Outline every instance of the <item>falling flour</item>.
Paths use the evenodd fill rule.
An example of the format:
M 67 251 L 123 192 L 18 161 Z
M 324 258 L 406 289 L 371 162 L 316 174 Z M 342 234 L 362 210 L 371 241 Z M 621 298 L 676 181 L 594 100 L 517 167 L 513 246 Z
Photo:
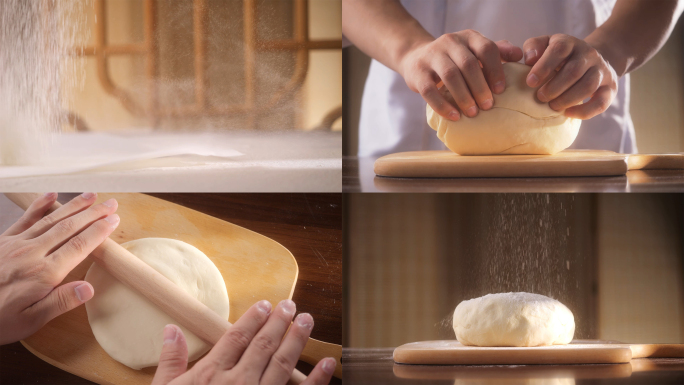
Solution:
M 66 123 L 69 99 L 63 97 L 61 90 L 82 84 L 82 62 L 69 55 L 75 46 L 75 36 L 85 24 L 85 16 L 76 12 L 77 7 L 84 5 L 74 1 L 44 0 L 1 0 L 0 5 L 0 80 L 0 165 L 23 165 L 44 163 L 48 155 L 51 135 L 60 131 L 61 125 Z

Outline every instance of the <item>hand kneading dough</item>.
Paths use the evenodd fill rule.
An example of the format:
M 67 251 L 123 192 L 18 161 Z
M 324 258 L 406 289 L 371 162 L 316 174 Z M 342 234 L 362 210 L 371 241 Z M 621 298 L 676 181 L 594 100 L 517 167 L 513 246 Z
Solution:
M 453 318 L 453 325 L 458 341 L 464 345 L 487 346 L 503 346 L 524 347 L 568 344 L 573 338 L 575 326 L 572 312 L 560 302 L 548 297 L 537 294 L 519 292 L 492 294 L 462 302 L 456 307 Z
M 494 107 L 487 111 L 481 110 L 476 117 L 470 118 L 462 114 L 458 121 L 452 121 L 442 117 L 427 106 L 427 117 L 430 127 L 437 131 L 438 136 L 450 150 L 461 155 L 514 154 L 555 154 L 571 146 L 578 133 L 581 120 L 565 117 L 564 111 L 555 111 L 546 103 L 539 102 L 536 97 L 536 89 L 526 86 L 526 79 L 531 67 L 520 63 L 503 63 L 506 82 L 506 89 L 501 95 L 494 95 Z M 444 87 L 443 92 L 452 103 L 453 99 Z
M 84 278 L 94 286 L 95 296 L 85 304 L 89 322 L 96 339 L 102 347 L 111 357 L 125 365 L 134 369 L 158 365 L 163 342 L 163 329 L 166 324 L 179 324 L 141 295 L 118 281 L 96 263 L 93 263 Z M 162 238 L 146 238 L 128 242 L 121 245 L 191 295 L 227 320 L 229 313 L 229 301 L 225 283 L 219 270 L 207 256 L 195 247 L 181 241 Z M 181 326 L 188 344 L 189 361 L 195 360 L 210 349 L 209 345 Z

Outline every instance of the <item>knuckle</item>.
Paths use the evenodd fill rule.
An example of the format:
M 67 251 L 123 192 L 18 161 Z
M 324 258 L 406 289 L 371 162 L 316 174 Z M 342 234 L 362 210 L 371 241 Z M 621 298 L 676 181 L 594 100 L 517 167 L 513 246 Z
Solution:
M 56 224 L 56 230 L 59 232 L 66 233 L 70 233 L 74 231 L 75 229 L 75 223 L 73 219 L 70 218 L 68 219 L 63 220 Z
M 496 55 L 498 58 L 499 52 L 498 47 L 495 43 L 491 41 L 487 41 L 480 47 L 480 51 L 483 55 L 488 56 L 492 56 Z
M 261 350 L 266 352 L 275 351 L 278 345 L 274 339 L 267 335 L 263 334 L 261 335 L 257 335 L 253 341 L 256 347 Z
M 82 253 L 86 250 L 87 244 L 87 242 L 81 234 L 80 234 L 70 239 L 69 244 L 70 250 L 76 253 Z
M 49 227 L 55 224 L 55 217 L 51 216 L 53 215 L 49 215 L 44 217 L 39 221 L 39 222 L 41 226 L 45 226 Z
M 229 345 L 245 349 L 250 343 L 251 339 L 247 333 L 244 330 L 232 327 L 228 333 L 227 337 Z
M 449 80 L 453 80 L 457 79 L 460 74 L 460 70 L 456 66 L 452 65 L 444 69 L 442 76 L 444 77 L 444 78 Z
M 555 55 L 563 55 L 567 53 L 567 52 L 570 48 L 570 44 L 567 40 L 561 39 L 554 41 L 549 47 L 550 51 Z
M 275 353 L 271 360 L 278 370 L 285 373 L 289 373 L 296 363 L 291 359 L 285 355 L 280 353 Z
M 58 292 L 57 290 L 56 301 L 56 305 L 59 311 L 63 313 L 64 312 L 68 311 L 70 308 L 70 297 L 66 294 L 66 290 L 59 290 Z
M 567 70 L 570 77 L 574 79 L 578 79 L 582 77 L 583 74 L 584 76 L 584 70 L 582 66 L 577 62 L 573 61 L 566 64 Z
M 431 83 L 425 82 L 424 83 L 420 83 L 417 87 L 418 93 L 423 96 L 424 96 L 431 93 L 433 89 L 433 85 Z
M 466 56 L 460 59 L 461 69 L 467 72 L 472 72 L 478 70 L 479 70 L 479 65 L 478 61 L 475 57 L 471 56 Z

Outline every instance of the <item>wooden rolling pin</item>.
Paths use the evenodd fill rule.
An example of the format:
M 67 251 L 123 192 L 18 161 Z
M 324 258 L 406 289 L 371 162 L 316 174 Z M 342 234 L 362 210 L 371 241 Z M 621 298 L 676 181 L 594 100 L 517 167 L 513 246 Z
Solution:
M 108 237 L 104 242 L 91 253 L 100 265 L 121 282 L 140 293 L 176 321 L 206 342 L 215 345 L 232 324 L 205 305 L 189 295 L 168 279 Z M 38 198 L 40 194 L 6 193 L 7 197 L 25 211 L 34 200 Z M 295 369 L 290 379 L 289 384 L 299 384 L 307 378 L 304 374 Z M 56 201 L 47 213 L 53 212 L 62 205 Z

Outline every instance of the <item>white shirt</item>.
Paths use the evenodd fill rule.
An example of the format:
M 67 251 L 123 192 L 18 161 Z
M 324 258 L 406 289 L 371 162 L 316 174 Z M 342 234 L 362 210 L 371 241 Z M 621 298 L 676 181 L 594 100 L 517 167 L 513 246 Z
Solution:
M 404 6 L 432 36 L 469 29 L 477 30 L 492 41 L 506 39 L 520 48 L 528 38 L 559 33 L 567 34 L 582 39 L 609 18 L 616 0 L 401 0 Z M 373 60 L 371 64 L 363 95 L 359 132 L 359 156 L 379 156 L 396 152 L 418 150 L 440 150 L 446 148 L 427 123 L 425 111 L 426 103 L 420 95 L 411 91 L 398 73 Z M 589 120 L 583 121 L 577 138 L 570 148 L 591 149 L 603 149 L 623 153 L 635 153 L 636 149 L 634 129 L 629 112 L 629 75 L 619 78 L 617 96 L 605 112 Z

